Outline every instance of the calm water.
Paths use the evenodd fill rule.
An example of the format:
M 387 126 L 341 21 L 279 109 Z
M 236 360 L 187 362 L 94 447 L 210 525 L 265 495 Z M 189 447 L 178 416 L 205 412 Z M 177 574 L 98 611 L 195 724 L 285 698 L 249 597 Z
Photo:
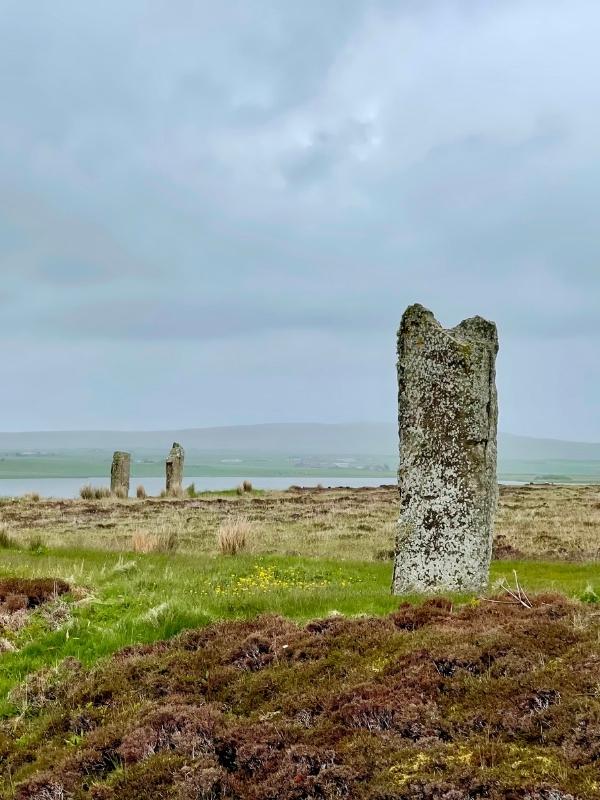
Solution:
M 97 487 L 110 486 L 110 480 L 99 478 L 42 478 L 38 479 L 0 479 L 0 497 L 17 497 L 32 492 L 37 492 L 43 497 L 70 498 L 78 497 L 80 488 L 87 484 Z M 251 479 L 253 486 L 259 489 L 286 489 L 292 485 L 306 486 L 307 487 L 320 485 L 327 487 L 347 486 L 351 487 L 372 486 L 395 483 L 392 477 L 369 478 L 283 477 L 277 477 L 257 477 Z M 245 477 L 199 477 L 189 476 L 184 479 L 184 487 L 193 482 L 197 491 L 231 489 L 241 484 Z M 138 484 L 142 484 L 150 495 L 159 495 L 164 488 L 164 478 L 133 478 L 131 482 L 132 496 Z

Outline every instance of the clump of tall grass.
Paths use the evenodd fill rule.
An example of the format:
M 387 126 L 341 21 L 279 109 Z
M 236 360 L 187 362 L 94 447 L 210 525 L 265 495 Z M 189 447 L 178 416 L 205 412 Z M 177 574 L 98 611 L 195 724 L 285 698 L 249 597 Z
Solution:
M 45 543 L 42 537 L 38 534 L 34 534 L 29 538 L 28 547 L 29 551 L 37 555 L 45 554 L 46 548 Z
M 89 484 L 82 486 L 79 493 L 82 500 L 98 500 L 110 497 L 111 496 L 110 489 L 103 487 L 94 487 Z
M 11 537 L 8 531 L 8 527 L 3 523 L 0 527 L 0 549 L 8 549 L 15 548 L 17 545 L 16 541 Z
M 197 489 L 196 491 L 195 483 L 191 483 L 186 489 L 186 493 L 190 498 L 194 498 L 198 496 Z
M 233 556 L 247 549 L 251 540 L 252 526 L 248 519 L 243 516 L 236 516 L 223 521 L 219 527 L 217 534 L 218 547 L 221 554 Z
M 132 535 L 131 544 L 131 548 L 133 552 L 145 554 L 152 553 L 172 553 L 176 552 L 179 546 L 179 539 L 178 534 L 174 529 L 161 534 L 157 534 L 142 530 L 138 530 Z
M 250 480 L 244 480 L 242 484 L 242 488 L 244 492 L 252 492 L 253 490 L 253 486 Z
M 25 494 L 22 499 L 27 502 L 31 502 L 36 503 L 40 502 L 41 498 L 40 494 L 37 492 L 32 492 Z
M 139 485 L 136 490 L 136 495 L 138 499 L 145 499 L 147 498 L 147 494 L 144 486 L 143 485 Z

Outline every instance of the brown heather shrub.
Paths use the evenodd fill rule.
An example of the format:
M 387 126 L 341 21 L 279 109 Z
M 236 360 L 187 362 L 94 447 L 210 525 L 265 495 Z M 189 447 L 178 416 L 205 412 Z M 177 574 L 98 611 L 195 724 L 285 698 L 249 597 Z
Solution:
M 162 751 L 174 751 L 195 758 L 204 755 L 209 755 L 215 752 L 215 732 L 222 719 L 218 709 L 213 709 L 210 705 L 204 706 L 191 705 L 183 703 L 157 704 L 155 708 L 149 709 L 143 717 L 143 726 L 133 729 L 123 740 L 117 751 L 127 765 L 136 763 Z
M 62 698 L 67 694 L 70 681 L 82 671 L 82 664 L 76 659 L 71 657 L 65 659 L 54 667 L 47 667 L 28 675 L 26 679 L 12 690 L 9 695 L 11 702 L 15 704 L 22 713 L 43 709 L 58 698 Z
M 218 547 L 221 554 L 233 556 L 246 550 L 250 542 L 252 530 L 251 524 L 247 518 L 243 516 L 236 516 L 224 520 L 219 527 L 217 534 Z
M 32 608 L 40 605 L 70 591 L 70 587 L 68 583 L 59 579 L 46 578 L 38 579 L 14 578 L 5 578 L 0 580 L 0 602 L 6 602 L 9 597 L 23 597 L 27 602 L 27 607 Z
M 29 607 L 29 600 L 26 595 L 16 594 L 10 594 L 5 597 L 4 605 L 9 614 Z
M 242 484 L 242 488 L 244 492 L 252 492 L 253 488 L 252 482 L 248 480 L 244 480 Z
M 139 485 L 136 490 L 136 497 L 139 499 L 145 499 L 147 498 L 147 494 L 144 486 L 143 485 Z
M 130 647 L 91 668 L 59 677 L 44 673 L 30 682 L 31 700 L 26 717 L 0 723 L 0 757 L 14 784 L 16 800 L 46 800 L 53 786 L 60 786 L 64 798 L 83 800 L 191 800 L 223 798 L 230 800 L 558 800 L 600 800 L 600 694 L 598 690 L 600 618 L 594 608 L 555 596 L 532 598 L 532 609 L 511 603 L 502 595 L 497 603 L 482 602 L 457 608 L 439 598 L 420 606 L 404 606 L 385 618 L 325 618 L 303 627 L 272 615 L 244 621 L 230 621 L 187 632 L 170 640 Z

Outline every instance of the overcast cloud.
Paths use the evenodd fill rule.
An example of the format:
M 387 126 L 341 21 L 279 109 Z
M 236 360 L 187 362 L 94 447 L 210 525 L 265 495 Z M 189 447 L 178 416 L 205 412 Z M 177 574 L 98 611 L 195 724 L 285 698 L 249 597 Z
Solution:
M 156 428 L 281 421 L 392 421 L 396 416 L 395 333 L 403 309 L 412 302 L 423 302 L 448 326 L 477 313 L 497 321 L 501 344 L 498 371 L 502 430 L 518 433 L 600 441 L 600 47 L 600 7 L 592 0 L 436 0 L 305 0 L 301 3 L 259 0 L 218 3 L 186 0 L 77 3 L 72 0 L 0 0 L 0 329 L 4 384 L 0 429 Z

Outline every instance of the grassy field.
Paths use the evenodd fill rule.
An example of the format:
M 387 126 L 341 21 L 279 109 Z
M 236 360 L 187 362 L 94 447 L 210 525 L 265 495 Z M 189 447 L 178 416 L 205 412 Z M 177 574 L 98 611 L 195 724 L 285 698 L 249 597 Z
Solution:
M 123 501 L 108 500 L 98 501 L 19 500 L 5 501 L 0 505 L 0 525 L 21 546 L 27 547 L 30 541 L 40 539 L 44 545 L 53 548 L 127 550 L 132 548 L 134 539 L 160 540 L 167 536 L 176 536 L 178 552 L 211 556 L 218 554 L 217 533 L 222 522 L 241 516 L 250 524 L 249 551 L 256 555 L 302 556 L 359 561 L 390 560 L 394 541 L 397 510 L 397 490 L 392 486 L 374 489 L 348 490 L 302 490 L 279 492 L 252 492 L 239 496 L 232 492 L 202 494 L 195 498 L 173 500 L 153 498 Z M 497 558 L 585 561 L 600 560 L 600 486 L 524 486 L 520 487 L 501 487 L 495 539 L 495 554 Z
M 379 478 L 383 484 L 396 479 L 398 463 L 398 454 L 338 456 L 333 453 L 310 456 L 298 456 L 255 452 L 201 451 L 190 449 L 186 455 L 186 474 L 191 476 L 226 477 L 243 475 L 249 478 L 278 476 L 289 477 L 338 478 Z M 107 449 L 59 450 L 49 452 L 0 452 L 0 479 L 79 478 L 108 478 L 113 453 Z M 523 458 L 504 458 L 501 454 L 498 466 L 500 481 L 511 481 L 600 484 L 600 461 L 569 458 L 560 459 L 542 458 L 528 460 Z M 165 451 L 142 451 L 133 452 L 132 475 L 135 480 L 153 477 L 164 477 Z
M 25 800 L 142 798 L 133 785 L 153 785 L 154 796 L 180 798 L 307 797 L 442 798 L 481 772 L 489 797 L 509 796 L 546 800 L 544 785 L 592 798 L 600 795 L 591 765 L 600 749 L 598 674 L 598 603 L 600 599 L 600 492 L 597 487 L 513 487 L 501 489 L 489 597 L 517 578 L 528 594 L 559 592 L 573 600 L 541 599 L 538 611 L 466 596 L 449 598 L 440 634 L 436 613 L 422 628 L 416 605 L 410 613 L 402 611 L 402 599 L 390 596 L 391 556 L 397 500 L 393 489 L 226 493 L 177 500 L 11 501 L 0 505 L 0 601 L 3 578 L 63 579 L 70 591 L 30 608 L 0 604 L 0 763 L 5 760 L 3 795 Z M 194 714 L 182 698 L 192 685 L 168 685 L 168 700 L 159 700 L 160 690 L 123 686 L 113 700 L 100 700 L 88 683 L 118 682 L 120 674 L 141 675 L 137 655 L 126 669 L 118 650 L 169 639 L 190 629 L 214 630 L 214 661 L 194 663 L 188 679 L 202 683 L 213 672 L 215 691 L 194 689 Z M 181 731 L 206 702 L 237 756 L 234 769 L 215 743 L 192 758 L 175 744 L 152 744 L 146 756 L 127 756 L 127 741 L 139 739 L 145 712 L 158 714 L 158 743 L 168 715 L 184 715 L 174 728 Z M 456 663 L 438 686 L 426 678 L 427 711 L 420 710 L 434 727 L 416 735 L 401 711 L 409 700 L 379 697 L 381 679 L 392 680 L 406 658 L 405 669 L 429 672 L 432 664 Z M 243 776 L 242 754 L 253 725 L 270 728 L 271 715 L 283 715 L 278 744 L 264 740 L 272 756 L 256 755 L 256 780 Z M 270 622 L 264 614 L 276 614 L 303 625 L 315 619 L 356 621 L 327 649 L 305 640 L 304 629 Z M 154 687 L 168 660 L 175 676 L 187 658 L 185 640 L 176 637 L 168 656 L 159 645 L 142 667 Z M 559 742 L 546 717 L 578 714 L 589 743 Z M 375 692 L 371 711 L 357 710 L 351 738 L 331 728 L 340 703 L 365 703 L 364 693 Z M 248 549 L 232 557 L 219 554 L 219 530 L 241 519 Z M 375 772 L 350 774 L 361 746 L 369 753 L 375 745 L 383 756 Z M 492 710 L 481 707 L 481 727 L 467 732 L 464 721 L 492 689 L 503 700 Z M 284 746 L 285 779 L 294 789 L 283 795 L 271 757 Z M 482 667 L 492 648 L 512 665 L 494 675 Z M 95 739 L 119 728 L 119 734 L 103 756 Z M 495 719 L 501 713 L 517 715 L 512 737 Z M 440 698 L 456 690 L 455 671 L 462 691 L 451 712 Z M 322 780 L 310 765 L 316 757 L 332 760 Z M 293 674 L 299 681 L 295 700 L 280 693 Z M 90 767 L 92 779 L 83 778 L 91 746 L 103 767 Z M 565 679 L 575 660 L 588 665 L 575 682 Z M 294 664 L 285 664 L 283 645 L 296 640 Z M 311 680 L 327 690 L 319 702 L 309 696 Z M 508 700 L 512 680 L 520 686 L 518 706 Z M 441 721 L 454 713 L 457 728 L 450 733 Z M 218 688 L 222 671 L 237 689 Z M 190 768 L 196 776 L 190 785 L 182 781 Z M 526 709 L 541 702 L 540 718 Z M 379 630 L 383 639 L 374 644 L 370 630 Z M 242 655 L 229 655 L 237 639 Z M 595 690 L 585 683 L 596 670 Z M 343 670 L 341 651 L 353 670 Z M 366 779 L 370 794 L 357 792 Z M 229 619 L 234 628 L 214 626 Z M 558 691 L 563 707 L 553 708 Z M 285 758 L 300 748 L 291 765 Z M 63 786 L 61 773 L 73 775 Z M 458 650 L 448 656 L 455 638 Z
M 11 714 L 15 709 L 7 697 L 10 690 L 32 672 L 71 656 L 87 664 L 122 647 L 136 643 L 167 638 L 184 629 L 200 626 L 222 619 L 248 619 L 262 613 L 275 612 L 301 622 L 337 613 L 379 615 L 395 610 L 400 601 L 390 595 L 391 567 L 390 563 L 344 562 L 292 557 L 264 556 L 215 557 L 124 553 L 119 555 L 98 551 L 60 550 L 38 553 L 3 551 L 0 576 L 64 578 L 75 590 L 74 595 L 57 599 L 59 626 L 54 626 L 52 604 L 32 614 L 23 628 L 4 630 L 4 638 L 17 649 L 3 654 L 0 661 L 0 715 Z M 600 599 L 600 566 L 594 565 L 516 561 L 497 561 L 492 568 L 492 588 L 505 578 L 512 583 L 514 570 L 528 592 L 557 591 L 591 600 Z M 466 597 L 453 598 L 465 602 Z
M 266 476 L 307 477 L 379 477 L 383 479 L 396 478 L 396 458 L 388 456 L 361 456 L 357 466 L 337 466 L 338 459 L 335 455 L 314 457 L 296 458 L 279 455 L 266 455 L 258 453 L 244 453 L 242 458 L 232 458 L 231 452 L 196 452 L 192 450 L 186 454 L 186 475 L 217 477 L 238 476 L 241 472 L 248 477 Z M 8 453 L 0 454 L 0 478 L 72 478 L 83 477 L 105 478 L 110 475 L 112 452 L 104 451 L 59 451 L 47 454 L 22 454 Z M 164 463 L 165 453 L 151 452 L 134 457 L 132 465 L 132 475 L 135 480 L 150 477 L 163 477 L 165 469 Z

